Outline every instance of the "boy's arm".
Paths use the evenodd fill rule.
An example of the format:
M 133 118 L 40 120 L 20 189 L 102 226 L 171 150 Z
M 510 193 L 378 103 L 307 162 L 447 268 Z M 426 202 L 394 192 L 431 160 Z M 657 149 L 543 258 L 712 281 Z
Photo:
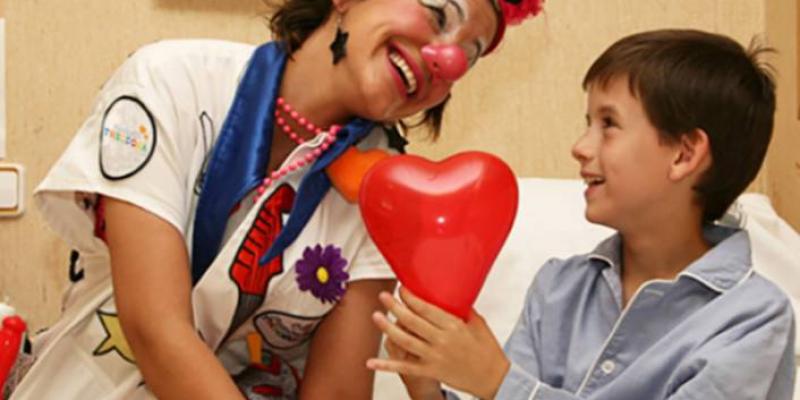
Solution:
M 698 399 L 718 400 L 757 399 L 775 400 L 792 398 L 795 373 L 794 356 L 795 327 L 792 309 L 788 299 L 770 304 L 758 315 L 745 316 L 699 351 L 693 365 L 696 369 L 696 373 L 675 389 L 669 400 Z
M 529 288 L 525 298 L 524 308 L 515 326 L 504 347 L 505 352 L 510 362 L 510 366 L 497 391 L 495 398 L 500 399 L 570 400 L 577 400 L 577 396 L 567 391 L 553 388 L 539 380 L 540 370 L 539 345 L 540 341 L 539 322 L 541 314 L 541 302 L 538 296 L 546 291 L 548 277 L 540 273 Z M 550 260 L 545 266 L 558 262 L 557 260 Z

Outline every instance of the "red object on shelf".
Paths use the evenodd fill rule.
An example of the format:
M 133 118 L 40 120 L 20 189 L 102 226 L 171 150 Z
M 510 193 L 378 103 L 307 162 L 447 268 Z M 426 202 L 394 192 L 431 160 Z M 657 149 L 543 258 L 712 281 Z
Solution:
M 18 316 L 14 315 L 3 318 L 2 329 L 0 329 L 0 385 L 4 385 L 9 374 L 19 354 L 23 336 L 26 329 L 26 323 Z

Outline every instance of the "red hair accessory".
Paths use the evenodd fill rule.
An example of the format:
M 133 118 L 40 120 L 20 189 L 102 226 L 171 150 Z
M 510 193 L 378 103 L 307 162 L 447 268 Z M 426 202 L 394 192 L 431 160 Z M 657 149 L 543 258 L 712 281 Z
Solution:
M 484 53 L 484 55 L 489 53 L 494 50 L 504 36 L 506 25 L 517 25 L 526 19 L 538 15 L 541 11 L 544 0 L 491 0 L 494 4 L 495 8 L 498 12 L 498 26 L 494 39 L 491 44 Z

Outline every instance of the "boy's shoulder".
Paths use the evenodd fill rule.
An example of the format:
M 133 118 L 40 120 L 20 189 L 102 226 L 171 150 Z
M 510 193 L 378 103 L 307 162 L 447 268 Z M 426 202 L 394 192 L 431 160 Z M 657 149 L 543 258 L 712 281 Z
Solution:
M 574 255 L 564 258 L 551 258 L 544 264 L 537 275 L 547 279 L 567 280 L 576 279 L 585 279 L 598 273 L 603 269 L 609 267 L 619 270 L 621 255 L 620 257 L 621 236 L 617 233 L 615 233 L 599 242 L 594 249 L 589 252 Z
M 752 271 L 749 276 L 738 285 L 725 293 L 726 296 L 721 296 L 720 301 L 741 303 L 741 307 L 755 311 L 760 310 L 783 310 L 786 312 L 792 312 L 792 301 L 782 288 L 775 283 L 756 271 Z
M 560 291 L 572 286 L 578 287 L 588 279 L 593 279 L 600 273 L 602 269 L 608 266 L 605 260 L 598 258 L 596 254 L 592 253 L 586 253 L 569 256 L 565 258 L 551 258 L 545 262 L 536 274 L 534 281 L 532 286 L 541 291 L 549 291 L 555 289 L 556 285 Z

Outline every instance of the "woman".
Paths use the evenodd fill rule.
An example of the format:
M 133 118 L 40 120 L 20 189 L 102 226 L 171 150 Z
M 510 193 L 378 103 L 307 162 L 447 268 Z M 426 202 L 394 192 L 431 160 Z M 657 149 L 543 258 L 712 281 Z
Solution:
M 65 298 L 64 317 L 33 343 L 34 364 L 13 394 L 13 398 L 242 398 L 370 398 L 373 376 L 363 363 L 378 350 L 380 334 L 368 317 L 378 306 L 377 293 L 394 288 L 393 276 L 364 231 L 350 188 L 357 187 L 360 149 L 401 149 L 404 142 L 389 125 L 424 111 L 425 121 L 438 131 L 441 110 L 453 83 L 499 42 L 505 25 L 497 5 L 487 0 L 288 0 L 271 19 L 276 41 L 257 47 L 218 41 L 166 41 L 138 50 L 103 87 L 91 116 L 38 189 L 36 199 L 46 219 L 77 251 L 70 275 L 74 283 Z

